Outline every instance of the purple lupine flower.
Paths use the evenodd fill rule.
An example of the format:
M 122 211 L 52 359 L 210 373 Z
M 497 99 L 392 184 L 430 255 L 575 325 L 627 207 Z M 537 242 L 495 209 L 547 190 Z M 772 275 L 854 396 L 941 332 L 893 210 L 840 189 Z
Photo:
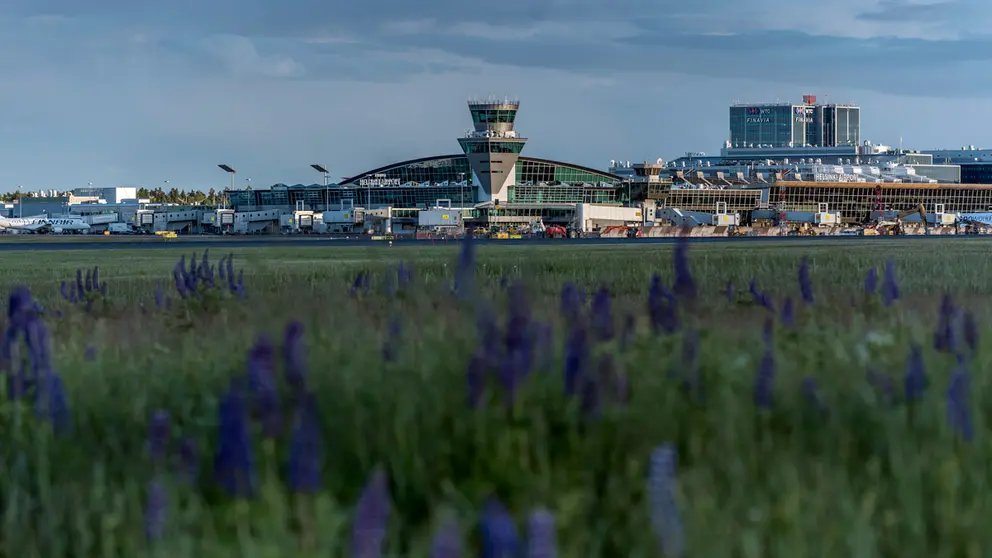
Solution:
M 240 269 L 238 273 L 238 277 L 234 292 L 237 294 L 239 299 L 244 300 L 246 297 L 246 290 L 244 284 L 244 269 Z
M 566 282 L 563 286 L 561 292 L 561 301 L 560 309 L 562 317 L 568 322 L 578 318 L 582 311 L 583 298 L 577 286 L 571 282 Z
M 362 287 L 366 271 L 361 271 L 355 278 L 352 284 L 350 291 L 350 296 L 354 298 L 358 296 Z
M 94 266 L 92 273 L 92 282 L 95 289 L 98 290 L 103 291 L 105 287 L 103 283 L 100 282 L 100 277 L 99 270 L 98 266 Z
M 176 289 L 181 298 L 187 298 L 188 294 L 187 284 L 184 275 L 184 264 L 182 258 L 179 263 L 177 263 L 173 270 L 173 276 Z
M 877 291 L 878 287 L 878 272 L 876 266 L 869 269 L 866 275 L 864 283 L 864 289 L 866 294 L 873 294 Z
M 939 352 L 954 353 L 957 349 L 957 335 L 956 329 L 958 312 L 953 302 L 949 293 L 945 293 L 942 298 L 938 318 L 938 324 L 934 333 L 934 348 Z
M 88 345 L 85 350 L 84 357 L 85 361 L 91 362 L 96 359 L 97 352 L 96 348 L 92 345 Z
M 971 441 L 974 437 L 974 427 L 971 415 L 970 404 L 970 375 L 966 363 L 962 360 L 953 374 L 947 393 L 947 398 L 946 402 L 948 422 L 957 435 L 966 441 Z
M 485 505 L 480 524 L 482 558 L 515 558 L 519 556 L 521 546 L 516 526 L 512 517 L 502 503 L 494 498 L 490 498 Z
M 766 293 L 759 290 L 758 288 L 756 279 L 752 279 L 749 286 L 749 290 L 752 295 L 754 302 L 758 305 L 763 307 L 769 311 L 774 313 L 774 305 L 771 296 Z
M 545 508 L 539 508 L 532 511 L 529 515 L 527 523 L 528 528 L 527 547 L 527 558 L 556 558 L 557 554 L 555 516 Z
M 882 285 L 882 289 L 883 304 L 887 307 L 900 298 L 900 291 L 896 277 L 896 273 L 894 260 L 891 256 L 887 261 L 885 265 Z
M 915 401 L 921 399 L 929 383 L 926 373 L 921 348 L 914 343 L 911 347 L 910 357 L 907 363 L 904 378 L 904 386 L 905 396 L 908 401 Z
M 653 530 L 657 538 L 662 555 L 671 558 L 682 557 L 685 545 L 680 512 L 677 503 L 676 469 L 677 465 L 677 453 L 675 447 L 670 444 L 665 444 L 652 451 L 649 464 L 647 493 L 648 492 L 649 509 Z
M 457 520 L 453 517 L 448 517 L 442 522 L 434 536 L 431 548 L 431 558 L 461 558 L 463 554 L 463 549 L 462 534 Z
M 468 364 L 466 372 L 467 394 L 468 405 L 472 408 L 477 408 L 481 403 L 485 393 L 488 368 L 485 355 L 480 351 L 476 351 L 471 357 Z
M 146 496 L 144 515 L 144 525 L 146 538 L 150 541 L 155 541 L 161 538 L 164 534 L 167 526 L 168 518 L 168 494 L 164 485 L 159 479 L 154 479 L 148 484 Z
M 397 274 L 397 279 L 398 287 L 402 289 L 409 285 L 413 279 L 413 270 L 412 265 L 402 261 L 398 263 Z
M 247 364 L 247 378 L 254 409 L 262 423 L 264 434 L 269 437 L 276 437 L 282 428 L 279 404 L 279 396 L 275 371 L 275 350 L 267 336 L 262 335 L 258 337 L 255 344 L 249 352 Z
M 867 378 L 868 382 L 876 391 L 882 399 L 888 402 L 893 400 L 894 395 L 894 384 L 892 378 L 887 374 L 880 372 L 876 368 L 872 367 L 867 370 Z
M 799 270 L 799 281 L 802 298 L 804 303 L 808 305 L 813 304 L 814 300 L 808 259 L 805 256 L 802 260 Z
M 735 290 L 733 282 L 728 281 L 727 286 L 726 284 L 725 294 L 727 301 L 732 302 L 735 300 Z
M 964 313 L 963 320 L 963 334 L 966 346 L 967 346 L 971 356 L 977 355 L 978 345 L 978 330 L 974 314 L 969 310 Z
M 67 282 L 63 280 L 61 283 L 60 288 L 60 293 L 63 298 L 68 301 L 70 298 Z
M 171 421 L 168 412 L 162 410 L 158 410 L 152 415 L 149 426 L 147 445 L 149 456 L 154 461 L 160 461 L 164 459 L 168 450 L 168 446 L 171 436 Z
M 226 282 L 227 278 L 226 273 L 226 269 L 225 265 L 226 265 L 227 256 L 222 256 L 218 262 L 217 267 L 217 271 L 218 277 L 222 282 Z
M 181 478 L 190 485 L 194 485 L 198 482 L 199 472 L 199 453 L 196 440 L 190 437 L 186 437 L 181 440 L 179 446 L 179 473 Z
M 815 380 L 807 375 L 802 382 L 802 390 L 803 396 L 807 404 L 813 410 L 821 415 L 826 415 L 829 410 L 821 395 Z
M 306 394 L 296 412 L 295 422 L 291 436 L 288 464 L 287 484 L 290 490 L 298 493 L 313 494 L 319 491 L 322 485 L 323 442 L 320 423 L 320 419 L 315 399 L 312 394 Z
M 664 332 L 670 334 L 675 332 L 679 326 L 678 310 L 674 294 L 665 286 L 659 274 L 655 273 L 652 277 L 649 290 L 648 305 L 648 310 L 652 326 L 655 333 Z
M 253 497 L 255 492 L 255 464 L 251 444 L 247 409 L 243 395 L 244 387 L 236 380 L 231 383 L 226 395 L 220 402 L 218 411 L 219 421 L 218 449 L 214 459 L 214 474 L 221 487 L 231 496 L 249 498 Z
M 84 285 L 83 279 L 82 270 L 77 268 L 76 275 L 76 284 L 77 298 L 81 300 L 81 299 L 85 298 L 86 292 Z
M 284 333 L 282 354 L 284 370 L 284 375 L 288 384 L 296 391 L 302 390 L 306 386 L 307 369 L 305 348 L 303 342 L 303 324 L 297 320 L 293 320 L 287 326 Z
M 226 271 L 226 275 L 230 292 L 235 293 L 237 292 L 237 288 L 236 277 L 234 272 L 233 261 L 233 253 L 229 254 L 225 261 Z
M 781 322 L 783 327 L 790 330 L 795 328 L 795 312 L 793 302 L 791 297 L 786 297 L 782 307 L 781 316 Z
M 604 342 L 609 341 L 615 336 L 614 325 L 614 319 L 611 304 L 610 294 L 607 288 L 601 287 L 594 295 L 592 299 L 590 312 L 591 314 L 591 325 L 594 341 Z
M 512 355 L 507 355 L 500 363 L 498 369 L 498 378 L 504 392 L 506 405 L 512 407 L 521 378 L 521 374 L 518 373 L 519 368 Z
M 530 310 L 524 287 L 521 283 L 515 282 L 509 289 L 508 296 L 509 308 L 504 338 L 504 346 L 508 359 L 512 361 L 515 372 L 521 378 L 528 376 L 533 365 L 534 347 L 534 338 L 532 334 Z
M 564 363 L 564 393 L 569 396 L 574 395 L 585 372 L 590 352 L 586 330 L 582 322 L 573 322 L 571 326 L 565 346 Z
M 675 273 L 675 279 L 673 285 L 673 292 L 679 299 L 690 301 L 695 299 L 697 294 L 696 286 L 690 270 L 687 256 L 689 241 L 687 236 L 682 236 L 678 239 L 673 256 L 673 262 Z
M 85 273 L 84 288 L 87 293 L 91 292 L 94 290 L 92 278 L 92 270 L 87 269 Z
M 352 534 L 351 557 L 356 558 L 378 558 L 382 554 L 386 536 L 390 507 L 390 498 L 386 473 L 382 466 L 377 466 L 373 472 L 368 483 L 364 488 L 356 507 Z
M 756 406 L 763 409 L 771 409 L 774 401 L 774 383 L 776 370 L 774 354 L 774 345 L 772 337 L 772 327 L 771 320 L 767 319 L 765 323 L 764 334 L 765 352 L 759 364 L 754 385 L 754 389 L 753 398 Z

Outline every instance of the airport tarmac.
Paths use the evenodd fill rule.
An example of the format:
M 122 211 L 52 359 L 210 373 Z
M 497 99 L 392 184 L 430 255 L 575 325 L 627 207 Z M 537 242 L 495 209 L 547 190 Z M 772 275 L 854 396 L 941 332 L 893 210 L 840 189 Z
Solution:
M 48 239 L 43 241 L 22 239 L 4 239 L 0 244 L 0 252 L 13 251 L 52 251 L 164 249 L 189 247 L 202 248 L 258 248 L 283 246 L 297 248 L 372 247 L 386 245 L 387 241 L 374 241 L 368 238 L 338 238 L 316 237 L 305 238 L 267 237 L 213 237 L 195 236 L 172 239 L 147 238 L 142 240 L 126 239 L 88 239 L 76 237 L 71 241 Z M 931 236 L 816 236 L 691 237 L 692 243 L 831 242 L 882 242 L 898 239 L 955 239 L 959 241 L 984 238 L 984 236 L 960 236 L 935 235 Z M 677 237 L 657 237 L 649 238 L 515 239 L 477 239 L 476 243 L 488 245 L 539 246 L 558 245 L 566 246 L 641 245 L 663 245 L 677 242 Z M 393 246 L 419 246 L 457 244 L 457 240 L 427 240 L 402 239 L 393 241 Z

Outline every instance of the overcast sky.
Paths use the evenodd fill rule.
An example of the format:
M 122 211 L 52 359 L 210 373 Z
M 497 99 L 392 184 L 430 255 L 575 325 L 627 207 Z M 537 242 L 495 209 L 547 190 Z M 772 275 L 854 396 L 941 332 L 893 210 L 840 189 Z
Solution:
M 698 0 L 674 3 L 667 0 L 502 0 L 493 3 L 458 0 L 365 0 L 358 2 L 302 0 L 176 0 L 155 3 L 136 0 L 3 0 L 0 9 L 0 190 L 129 185 L 222 188 L 229 182 L 217 163 L 229 163 L 255 186 L 321 181 L 309 163 L 329 165 L 334 180 L 399 160 L 460 151 L 456 140 L 471 124 L 465 103 L 469 97 L 506 96 L 522 100 L 516 129 L 531 139 L 522 154 L 604 168 L 612 158 L 636 161 L 676 158 L 688 151 L 716 152 L 728 135 L 728 105 L 736 101 L 798 101 L 806 92 L 831 102 L 852 102 L 862 105 L 862 139 L 921 148 L 992 145 L 992 2 L 978 1 L 831 0 L 827 2 Z

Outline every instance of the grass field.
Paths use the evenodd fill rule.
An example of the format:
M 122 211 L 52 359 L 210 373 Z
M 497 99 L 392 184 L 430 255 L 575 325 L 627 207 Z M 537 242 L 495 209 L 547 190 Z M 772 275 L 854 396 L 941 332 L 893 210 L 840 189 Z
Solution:
M 687 265 L 673 265 L 675 247 L 478 246 L 470 267 L 459 247 L 268 248 L 235 250 L 232 264 L 244 283 L 217 276 L 219 253 L 209 253 L 214 287 L 199 268 L 196 292 L 182 299 L 172 275 L 182 250 L 1 252 L 0 287 L 13 293 L 1 363 L 9 378 L 1 414 L 0 555 L 28 557 L 497 556 L 511 526 L 534 557 L 554 538 L 559 556 L 654 557 L 667 553 L 694 557 L 983 556 L 992 547 L 990 473 L 988 350 L 990 242 L 939 241 L 689 244 Z M 99 286 L 75 287 L 76 270 L 99 266 Z M 24 304 L 20 285 L 28 285 L 41 313 Z M 866 277 L 874 266 L 878 288 L 866 294 Z M 885 272 L 890 257 L 899 295 Z M 941 311 L 945 291 L 955 303 Z

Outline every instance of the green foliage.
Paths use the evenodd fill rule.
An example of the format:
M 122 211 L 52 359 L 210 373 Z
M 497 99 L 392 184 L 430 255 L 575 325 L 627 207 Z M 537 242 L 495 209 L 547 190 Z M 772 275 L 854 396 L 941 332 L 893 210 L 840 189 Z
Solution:
M 251 249 L 236 251 L 235 260 L 245 271 L 246 301 L 224 295 L 203 303 L 178 304 L 170 312 L 155 311 L 155 284 L 167 284 L 180 251 L 40 252 L 2 266 L 0 287 L 30 284 L 53 322 L 55 365 L 65 381 L 75 424 L 72 437 L 56 437 L 21 403 L 0 404 L 0 505 L 4 507 L 0 556 L 346 556 L 351 508 L 374 465 L 387 465 L 393 502 L 389 556 L 427 557 L 431 534 L 443 511 L 456 514 L 470 541 L 482 500 L 497 493 L 520 520 L 531 506 L 544 505 L 557 515 L 560 556 L 658 556 L 643 496 L 648 454 L 658 443 L 674 442 L 679 450 L 680 499 L 690 557 L 889 556 L 978 556 L 992 545 L 985 480 L 992 454 L 984 436 L 992 408 L 982 399 L 992 386 L 979 372 L 992 363 L 989 352 L 981 348 L 972 366 L 976 443 L 958 442 L 946 425 L 943 396 L 954 359 L 929 349 L 939 294 L 946 289 L 987 322 L 988 241 L 924 241 L 704 244 L 689 249 L 701 300 L 687 319 L 700 333 L 705 399 L 689 398 L 671 373 L 681 370 L 681 337 L 654 337 L 646 321 L 647 287 L 653 271 L 672 281 L 669 247 L 479 247 L 478 282 L 486 298 L 504 306 L 503 277 L 525 281 L 534 316 L 555 323 L 555 366 L 534 375 L 511 408 L 495 390 L 479 412 L 466 408 L 465 368 L 477 341 L 474 316 L 447 293 L 457 248 Z M 230 501 L 214 489 L 209 469 L 216 438 L 217 401 L 231 376 L 242 373 L 247 350 L 259 332 L 278 340 L 290 318 L 304 322 L 312 385 L 318 394 L 325 444 L 325 492 L 298 500 L 283 489 L 286 440 L 268 446 L 255 437 L 263 485 L 259 499 L 246 505 Z M 605 285 L 613 294 L 618 326 L 626 315 L 637 315 L 635 340 L 624 350 L 613 344 L 596 348 L 611 353 L 630 378 L 632 400 L 590 424 L 561 393 L 559 289 L 572 280 L 588 291 Z M 169 477 L 170 520 L 167 538 L 155 549 L 144 543 L 141 500 L 154 470 L 145 453 L 148 417 L 157 409 L 169 410 L 178 436 L 192 436 L 202 454 L 203 476 L 195 487 Z M 766 310 L 750 303 L 748 284 L 752 278 L 779 303 L 786 294 L 798 301 L 797 268 L 802 255 L 809 255 L 817 305 L 796 307 L 798 331 L 776 333 L 776 409 L 758 413 L 751 395 Z M 925 401 L 913 408 L 881 399 L 864 378 L 871 364 L 900 384 L 910 341 L 922 343 L 932 384 Z M 115 311 L 92 315 L 70 310 L 58 293 L 58 281 L 98 264 Z M 863 276 L 891 254 L 896 258 L 904 298 L 889 309 L 863 297 Z M 826 417 L 811 413 L 799 386 L 806 375 L 816 378 L 830 411 Z M 391 317 L 404 323 L 397 362 L 384 363 L 380 351 Z M 401 297 L 385 294 L 400 259 L 414 264 L 414 280 Z M 364 269 L 372 275 L 370 293 L 350 297 L 353 278 Z M 737 287 L 734 302 L 725 297 L 728 280 Z M 95 361 L 83 358 L 87 346 L 98 348 Z

